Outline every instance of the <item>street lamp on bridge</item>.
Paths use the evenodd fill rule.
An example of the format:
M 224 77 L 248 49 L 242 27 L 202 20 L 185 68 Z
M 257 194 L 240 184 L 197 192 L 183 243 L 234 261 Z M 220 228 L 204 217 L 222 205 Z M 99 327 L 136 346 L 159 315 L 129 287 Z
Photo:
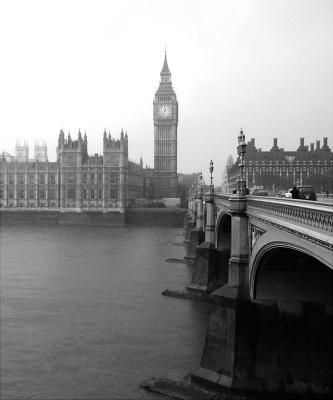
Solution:
M 210 192 L 212 192 L 213 194 L 214 190 L 213 179 L 213 174 L 212 176 L 214 168 L 213 162 L 211 159 L 209 168 L 210 176 Z
M 246 181 L 244 178 L 244 169 L 245 165 L 244 161 L 244 157 L 246 153 L 246 147 L 245 136 L 242 129 L 241 128 L 238 138 L 238 145 L 237 149 L 238 155 L 240 159 L 239 167 L 240 169 L 240 177 L 237 181 L 237 191 L 239 196 L 245 196 L 248 192 L 247 188 L 246 187 Z
M 202 198 L 203 192 L 203 180 L 202 171 L 200 174 L 199 192 L 199 193 Z

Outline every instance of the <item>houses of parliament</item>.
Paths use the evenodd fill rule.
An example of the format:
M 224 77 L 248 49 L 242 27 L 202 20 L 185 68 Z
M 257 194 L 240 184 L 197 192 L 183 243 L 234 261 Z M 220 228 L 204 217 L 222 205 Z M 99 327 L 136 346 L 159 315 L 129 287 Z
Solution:
M 164 199 L 177 198 L 177 144 L 178 102 L 172 86 L 171 75 L 165 53 L 164 63 L 160 75 L 160 82 L 154 98 L 153 107 L 154 133 L 154 168 L 143 167 L 142 158 L 138 164 L 128 160 L 128 134 L 122 130 L 118 139 L 114 138 L 104 130 L 103 137 L 103 154 L 88 155 L 88 139 L 86 134 L 82 135 L 80 131 L 75 139 L 61 130 L 58 139 L 56 162 L 49 162 L 47 156 L 47 147 L 45 143 L 35 145 L 34 159 L 29 159 L 29 148 L 27 144 L 16 144 L 15 157 L 3 152 L 0 156 L 0 208 L 37 208 L 80 211 L 85 210 L 122 211 L 127 207 L 149 201 L 157 203 Z

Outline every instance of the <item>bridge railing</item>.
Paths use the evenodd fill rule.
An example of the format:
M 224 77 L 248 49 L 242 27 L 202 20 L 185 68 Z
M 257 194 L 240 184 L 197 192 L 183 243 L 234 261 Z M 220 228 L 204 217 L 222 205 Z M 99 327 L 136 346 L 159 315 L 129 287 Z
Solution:
M 233 194 L 229 194 L 215 193 L 215 198 L 216 206 L 219 208 L 223 208 L 226 210 L 228 210 L 230 208 L 230 204 L 229 200 L 232 195 Z
M 265 215 L 270 216 L 287 221 L 289 223 L 293 223 L 317 230 L 321 231 L 326 234 L 333 231 L 333 210 L 331 205 L 303 200 L 272 198 L 265 198 L 253 196 L 248 196 L 248 214 L 253 215 Z

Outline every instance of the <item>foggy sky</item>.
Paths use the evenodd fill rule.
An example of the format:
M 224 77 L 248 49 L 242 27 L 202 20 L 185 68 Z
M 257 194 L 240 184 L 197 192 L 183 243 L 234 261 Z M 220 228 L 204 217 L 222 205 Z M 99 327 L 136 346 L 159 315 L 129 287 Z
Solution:
M 48 1 L 11 1 L 0 2 L 0 149 L 13 154 L 16 141 L 29 141 L 31 158 L 35 140 L 47 142 L 50 161 L 55 161 L 57 140 L 60 128 L 76 137 L 79 128 L 88 135 L 88 150 L 89 154 L 102 153 L 102 136 L 105 127 L 117 139 L 122 128 L 129 133 L 129 158 L 137 162 L 142 155 L 145 164 L 153 167 L 153 97 L 158 87 L 166 44 L 173 85 L 179 102 L 178 147 L 178 171 L 187 173 L 203 170 L 207 180 L 210 159 L 214 160 L 216 185 L 220 183 L 226 160 L 229 154 L 235 157 L 239 128 L 243 128 L 247 139 L 255 137 L 257 146 L 269 151 L 272 146 L 273 137 L 277 137 L 279 146 L 292 151 L 299 146 L 299 137 L 305 137 L 305 144 L 329 136 L 329 146 L 333 149 L 333 42 L 333 2 L 329 0 L 247 0 L 168 0 L 86 1 L 82 0 Z

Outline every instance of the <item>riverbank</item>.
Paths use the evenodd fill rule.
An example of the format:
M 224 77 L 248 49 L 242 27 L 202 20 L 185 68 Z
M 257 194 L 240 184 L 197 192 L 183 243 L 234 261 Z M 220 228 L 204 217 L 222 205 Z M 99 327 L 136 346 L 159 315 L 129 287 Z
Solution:
M 98 211 L 68 211 L 64 212 L 59 210 L 19 210 L 0 210 L 0 224 L 42 224 L 65 225 L 88 225 L 93 226 L 97 225 L 108 226 L 126 225 L 145 226 L 159 226 L 182 227 L 186 210 L 184 209 L 150 208 L 131 208 L 122 213 L 117 211 L 106 212 Z
M 184 224 L 184 219 L 187 209 L 158 208 L 128 208 L 125 213 L 125 221 L 126 225 L 147 226 L 160 226 L 177 227 L 181 228 Z

